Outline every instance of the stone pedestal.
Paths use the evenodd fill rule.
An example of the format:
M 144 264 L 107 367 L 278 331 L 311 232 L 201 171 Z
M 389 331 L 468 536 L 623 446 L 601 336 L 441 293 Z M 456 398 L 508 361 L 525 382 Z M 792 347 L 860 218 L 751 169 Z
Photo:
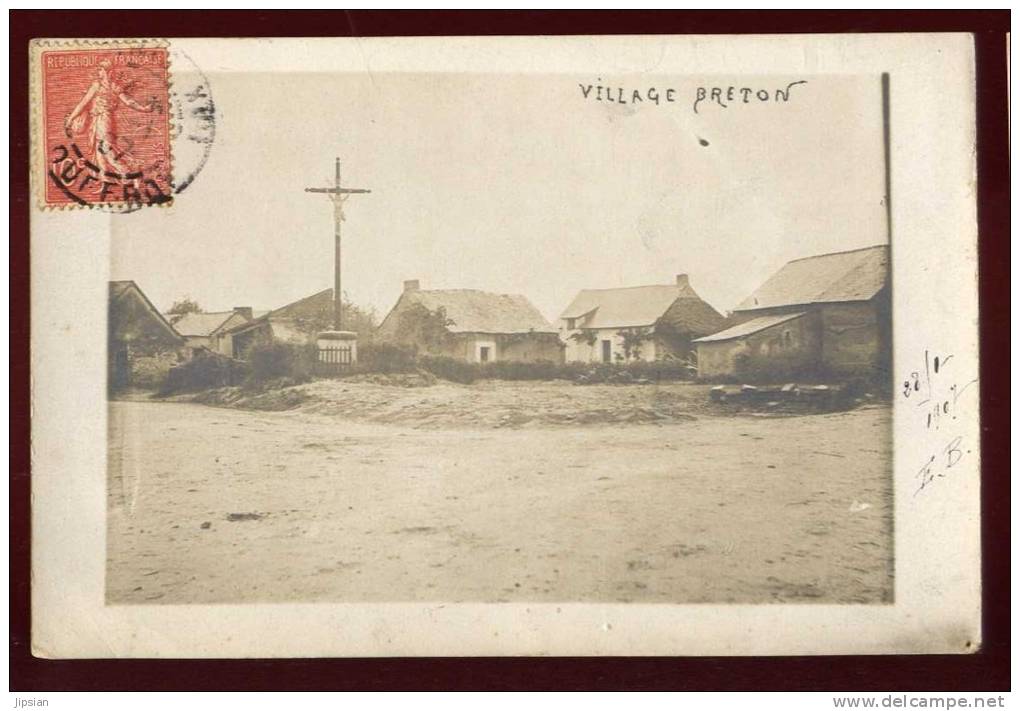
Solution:
M 349 365 L 357 362 L 357 333 L 349 331 L 324 331 L 317 334 L 316 341 L 318 352 L 318 360 L 323 363 L 342 365 Z

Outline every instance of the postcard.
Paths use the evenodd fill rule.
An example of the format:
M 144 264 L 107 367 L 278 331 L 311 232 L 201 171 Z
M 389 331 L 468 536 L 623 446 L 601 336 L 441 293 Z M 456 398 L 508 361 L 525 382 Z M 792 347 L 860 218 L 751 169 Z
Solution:
M 787 655 L 975 652 L 981 645 L 980 485 L 974 52 L 968 34 L 310 39 L 40 39 L 30 47 L 33 432 L 33 652 L 49 658 L 559 655 Z

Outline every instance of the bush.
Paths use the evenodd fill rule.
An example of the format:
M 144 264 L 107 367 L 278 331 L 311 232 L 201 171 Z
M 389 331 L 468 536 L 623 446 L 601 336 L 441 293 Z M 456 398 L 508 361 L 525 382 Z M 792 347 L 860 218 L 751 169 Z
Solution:
M 549 361 L 522 362 L 498 361 L 478 365 L 479 377 L 515 381 L 567 379 L 574 380 L 584 371 L 583 364 L 562 364 Z
M 280 342 L 255 345 L 250 351 L 251 379 L 254 383 L 261 385 L 280 379 L 287 379 L 294 384 L 309 381 L 314 373 L 314 367 L 317 357 L 317 349 L 315 344 L 300 345 Z
M 692 380 L 694 376 L 691 366 L 683 361 L 671 360 L 661 361 L 637 361 L 628 363 L 598 364 L 584 365 L 584 372 L 577 378 L 581 382 L 589 384 L 608 383 L 660 382 L 665 381 Z
M 161 396 L 240 384 L 250 376 L 250 368 L 246 363 L 207 351 L 198 354 L 191 360 L 170 369 L 167 374 L 159 391 Z
M 405 373 L 414 372 L 418 369 L 416 349 L 412 346 L 386 343 L 365 343 L 359 347 L 356 372 L 373 373 Z
M 742 382 L 753 383 L 772 383 L 798 381 L 812 381 L 822 379 L 824 375 L 817 371 L 807 359 L 793 357 L 780 359 L 776 359 L 741 353 L 734 358 L 734 370 L 736 375 Z
M 454 382 L 469 384 L 475 381 L 480 375 L 480 368 L 478 364 L 470 363 L 446 356 L 421 356 L 418 360 L 419 366 L 437 377 Z

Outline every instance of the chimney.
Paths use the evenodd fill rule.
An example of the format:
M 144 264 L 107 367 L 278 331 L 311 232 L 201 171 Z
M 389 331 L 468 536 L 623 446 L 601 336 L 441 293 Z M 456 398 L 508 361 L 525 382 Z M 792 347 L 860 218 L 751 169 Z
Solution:
M 676 274 L 676 285 L 679 287 L 690 287 L 688 274 Z
M 234 313 L 238 314 L 245 318 L 245 319 L 249 321 L 253 319 L 253 309 L 249 305 L 244 307 L 233 307 Z
M 420 289 L 420 284 L 419 280 L 415 279 L 416 280 L 406 280 L 403 282 L 404 292 L 408 292 L 417 291 Z

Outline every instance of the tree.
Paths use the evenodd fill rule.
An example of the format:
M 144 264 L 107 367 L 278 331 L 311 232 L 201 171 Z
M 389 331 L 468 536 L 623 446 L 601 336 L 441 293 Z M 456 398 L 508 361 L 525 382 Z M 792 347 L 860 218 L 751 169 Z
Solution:
M 640 359 L 642 343 L 652 338 L 652 332 L 646 328 L 642 327 L 640 328 L 620 329 L 617 334 L 621 337 L 624 357 L 628 360 L 632 359 Z
M 348 299 L 345 292 L 342 304 L 342 318 L 345 329 L 357 332 L 361 341 L 371 340 L 377 325 L 377 316 L 374 308 L 358 306 Z
M 344 292 L 341 308 L 342 325 L 344 330 L 352 331 L 357 333 L 360 341 L 371 340 L 373 334 L 376 327 L 376 315 L 374 309 L 362 307 L 354 304 Z M 313 335 L 323 331 L 333 330 L 333 308 L 332 301 L 320 303 L 318 310 L 313 312 L 306 312 L 294 319 L 296 327 L 303 332 Z
M 418 303 L 412 305 L 399 315 L 398 326 L 398 339 L 403 342 L 416 343 L 424 347 L 425 351 L 441 350 L 449 336 L 448 326 L 454 325 L 453 321 L 448 318 L 444 307 L 438 307 L 434 312 L 422 304 Z
M 202 313 L 202 308 L 198 303 L 189 296 L 184 296 L 183 298 L 174 302 L 167 313 L 173 315 L 184 315 L 190 313 Z

